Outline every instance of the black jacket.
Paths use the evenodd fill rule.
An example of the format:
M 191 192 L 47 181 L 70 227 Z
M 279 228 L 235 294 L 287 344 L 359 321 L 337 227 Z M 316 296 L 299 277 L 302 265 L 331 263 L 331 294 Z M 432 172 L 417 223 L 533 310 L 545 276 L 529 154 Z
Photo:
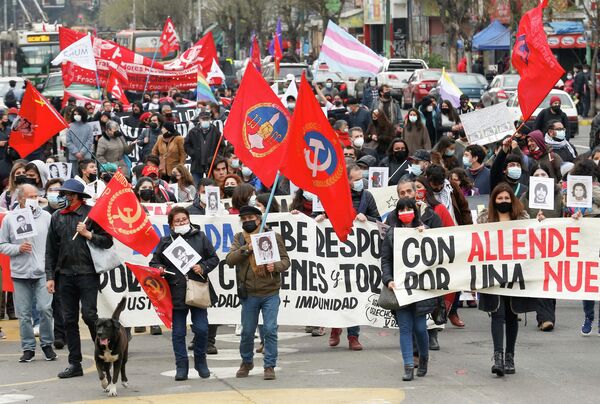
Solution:
M 348 116 L 349 128 L 360 127 L 363 131 L 363 133 L 366 133 L 369 125 L 371 122 L 371 115 L 369 111 L 361 107 L 354 113 L 350 113 Z
M 397 185 L 400 180 L 406 173 L 410 165 L 406 159 L 401 162 L 397 161 L 394 157 L 387 156 L 380 161 L 380 166 L 389 168 L 389 176 L 388 185 Z
M 92 207 L 86 205 L 82 205 L 74 211 L 64 214 L 59 211 L 53 213 L 47 238 L 45 258 L 45 268 L 47 280 L 55 280 L 55 272 L 64 275 L 72 275 L 95 274 L 95 269 L 86 239 L 80 235 L 72 240 L 78 223 L 84 221 Z M 87 227 L 93 234 L 90 242 L 98 247 L 106 249 L 112 247 L 113 243 L 112 237 L 93 221 L 87 220 Z
M 550 108 L 544 108 L 536 118 L 533 130 L 539 130 L 545 134 L 548 128 L 547 127 L 550 122 L 554 120 L 560 121 L 565 129 L 566 135 L 565 139 L 569 140 L 571 137 L 569 120 L 565 112 L 561 110 L 559 114 L 554 114 Z
M 221 134 L 218 128 L 213 125 L 211 125 L 205 135 L 199 126 L 194 127 L 188 134 L 185 140 L 184 146 L 186 153 L 191 157 L 191 173 L 203 173 L 209 166 L 218 144 Z
M 363 213 L 367 217 L 369 221 L 381 221 L 381 217 L 378 211 L 377 205 L 375 200 L 373 196 L 369 191 L 365 190 L 358 192 L 351 190 L 352 203 L 355 210 L 356 214 Z
M 177 275 L 164 274 L 169 285 L 174 309 L 186 309 L 185 299 L 186 295 L 186 277 L 163 255 L 163 251 L 178 237 L 183 237 L 186 242 L 202 257 L 198 263 L 202 267 L 204 274 L 204 278 L 190 270 L 187 274 L 188 278 L 195 281 L 204 282 L 208 280 L 208 275 L 219 263 L 219 259 L 213 246 L 205 235 L 198 226 L 191 224 L 192 229 L 187 233 L 183 235 L 171 235 L 162 237 L 154 253 L 149 265 L 156 268 L 161 267 Z M 212 305 L 216 304 L 217 296 L 211 284 L 209 285 Z

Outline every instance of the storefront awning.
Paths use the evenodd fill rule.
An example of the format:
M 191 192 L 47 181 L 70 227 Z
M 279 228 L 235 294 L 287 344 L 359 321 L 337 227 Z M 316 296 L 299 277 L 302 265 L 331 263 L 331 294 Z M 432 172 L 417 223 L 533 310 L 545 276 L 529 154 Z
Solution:
M 490 25 L 481 31 L 474 35 L 472 43 L 473 50 L 481 51 L 488 50 L 508 50 L 510 47 L 510 30 L 495 19 Z

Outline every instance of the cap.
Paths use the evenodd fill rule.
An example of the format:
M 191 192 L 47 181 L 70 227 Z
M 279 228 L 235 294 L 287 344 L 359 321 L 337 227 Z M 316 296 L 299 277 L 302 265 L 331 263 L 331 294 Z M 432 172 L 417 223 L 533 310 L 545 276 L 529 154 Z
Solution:
M 368 155 L 366 155 L 362 157 L 355 163 L 364 165 L 368 168 L 369 167 L 374 167 L 376 164 L 377 160 L 374 156 Z
M 550 104 L 551 106 L 554 102 L 558 102 L 561 103 L 561 101 L 560 97 L 555 95 L 550 98 Z
M 165 129 L 170 133 L 175 133 L 176 131 L 174 123 L 170 122 L 164 122 L 162 126 L 163 126 L 164 130 Z
M 239 216 L 252 215 L 262 216 L 262 212 L 257 208 L 252 206 L 246 205 L 240 208 L 239 212 Z
M 201 111 L 199 115 L 199 118 L 212 118 L 212 116 L 209 110 L 203 110 L 205 111 Z
M 156 175 L 158 178 L 159 174 L 159 171 L 157 167 L 148 165 L 144 167 L 142 171 L 142 176 L 146 177 L 150 177 L 150 175 Z
M 409 158 L 410 160 L 414 160 L 425 161 L 431 162 L 431 157 L 430 153 L 426 150 L 422 149 L 417 149 Z
M 17 108 L 13 107 L 12 107 L 8 109 L 7 114 L 11 114 L 18 115 L 19 110 Z
M 64 182 L 64 183 L 59 189 L 59 191 L 71 192 L 76 193 L 80 195 L 84 198 L 91 198 L 90 194 L 85 193 L 85 188 L 83 184 L 77 180 L 75 179 L 69 179 Z

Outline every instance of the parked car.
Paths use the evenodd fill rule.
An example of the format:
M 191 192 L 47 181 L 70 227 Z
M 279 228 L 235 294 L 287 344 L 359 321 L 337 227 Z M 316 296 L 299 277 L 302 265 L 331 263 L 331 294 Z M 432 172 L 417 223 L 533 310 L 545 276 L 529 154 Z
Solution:
M 460 89 L 462 93 L 469 96 L 470 102 L 474 104 L 479 103 L 482 95 L 488 85 L 487 81 L 483 75 L 474 73 L 460 73 L 450 72 L 448 74 L 456 86 Z M 436 86 L 430 90 L 429 95 L 439 99 L 439 81 Z
M 407 84 L 403 91 L 403 95 L 402 99 L 403 103 L 403 108 L 407 109 L 411 107 L 417 107 L 425 96 L 429 94 L 430 89 L 434 87 L 438 82 L 442 72 L 440 69 L 418 69 L 411 75 L 407 81 Z
M 428 66 L 424 60 L 420 59 L 394 59 L 385 59 L 383 69 L 377 76 L 378 81 L 378 85 L 387 85 L 391 88 L 392 96 L 400 101 L 403 94 L 403 90 L 407 85 L 407 81 L 416 69 L 428 69 Z
M 5 94 L 7 93 L 10 87 L 8 82 L 12 80 L 16 81 L 16 85 L 15 89 L 22 89 L 24 84 L 24 80 L 22 77 L 13 77 L 0 77 L 0 109 L 5 109 L 4 98 Z
M 550 99 L 555 96 L 559 97 L 561 101 L 561 110 L 566 113 L 569 123 L 571 137 L 574 137 L 578 132 L 578 113 L 575 105 L 569 94 L 561 90 L 553 89 L 543 100 L 526 123 L 531 128 L 533 128 L 533 124 L 538 114 L 544 109 L 550 107 Z M 518 92 L 514 92 L 507 101 L 507 105 L 513 114 L 515 121 L 520 119 L 522 115 L 519 105 L 518 96 Z
M 76 83 L 70 84 L 72 85 L 65 89 L 61 72 L 54 72 L 49 74 L 44 84 L 41 92 L 43 96 L 47 98 L 56 97 L 63 97 L 65 90 L 75 94 L 95 99 L 99 99 L 99 93 L 97 88 L 92 86 Z
M 274 77 L 274 73 L 275 67 L 274 63 L 270 63 L 263 65 L 262 74 L 266 81 L 271 85 L 277 82 L 281 94 L 283 92 L 286 82 L 286 77 L 289 73 L 294 76 L 296 82 L 299 83 L 303 72 L 306 72 L 306 79 L 312 83 L 313 77 L 311 70 L 307 64 L 303 63 L 280 63 L 280 70 L 276 80 Z
M 488 88 L 481 97 L 481 101 L 484 107 L 507 101 L 512 94 L 517 91 L 517 88 L 520 77 L 518 74 L 503 74 L 495 76 Z

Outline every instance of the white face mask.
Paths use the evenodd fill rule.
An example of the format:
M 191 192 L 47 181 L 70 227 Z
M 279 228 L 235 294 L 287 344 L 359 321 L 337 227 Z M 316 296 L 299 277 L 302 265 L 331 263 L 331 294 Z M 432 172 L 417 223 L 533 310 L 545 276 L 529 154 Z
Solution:
M 296 104 L 295 102 L 288 102 L 287 105 L 289 109 L 294 109 Z
M 231 162 L 231 167 L 235 169 L 239 168 L 240 164 L 240 163 L 239 159 L 232 159 Z
M 361 148 L 364 144 L 364 139 L 363 137 L 359 137 L 353 140 L 354 147 L 355 146 Z
M 31 210 L 34 211 L 38 209 L 39 205 L 38 199 L 26 199 L 25 202 L 25 207 L 30 207 Z
M 82 118 L 80 115 L 74 115 L 73 117 L 75 121 L 80 122 Z
M 252 195 L 249 200 L 248 205 L 254 207 L 256 206 L 256 195 Z
M 188 233 L 191 229 L 191 225 L 189 224 L 184 225 L 174 226 L 173 231 L 174 233 L 182 235 Z
M 432 112 L 433 111 L 433 107 L 432 105 L 428 105 L 430 106 L 426 106 L 428 107 L 426 108 L 428 112 Z
M 209 122 L 211 121 L 201 121 L 201 128 L 203 129 L 207 129 L 209 128 L 211 123 Z
M 413 123 L 415 123 L 417 121 L 418 117 L 414 115 L 410 115 L 412 116 L 409 116 L 409 121 Z

